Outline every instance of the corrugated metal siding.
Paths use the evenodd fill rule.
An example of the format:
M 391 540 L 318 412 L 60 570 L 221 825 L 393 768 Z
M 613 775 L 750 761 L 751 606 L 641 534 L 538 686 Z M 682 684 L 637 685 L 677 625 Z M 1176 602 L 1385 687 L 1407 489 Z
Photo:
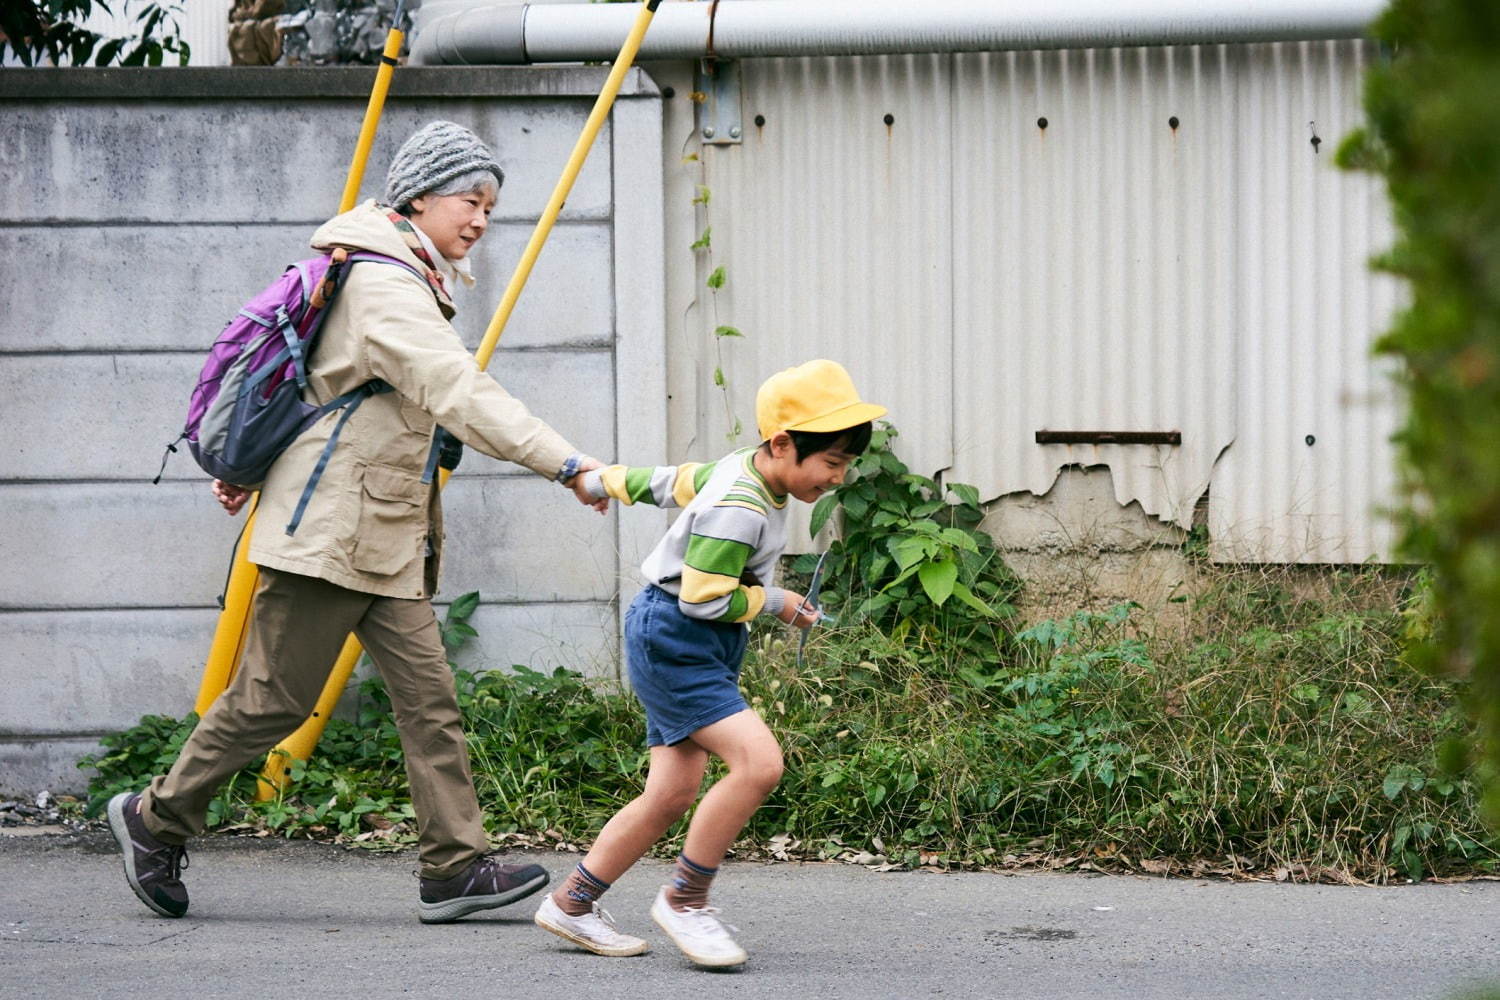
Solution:
M 962 363 L 954 389 L 958 447 L 951 478 L 976 484 L 987 497 L 1018 491 L 1046 494 L 1064 465 L 1109 465 L 1117 500 L 1187 527 L 1217 457 L 1233 438 L 1234 406 L 1232 263 L 1234 192 L 1226 189 L 1222 167 L 1233 160 L 1232 76 L 1226 49 L 1193 47 L 986 54 L 957 57 L 955 172 L 955 346 Z M 1179 432 L 1181 447 L 1152 445 L 1038 445 L 1034 434 L 1039 430 Z
M 1400 413 L 1383 364 L 1370 359 L 1370 345 L 1396 310 L 1401 290 L 1395 279 L 1371 273 L 1366 261 L 1393 241 L 1389 210 L 1378 179 L 1339 171 L 1332 159 L 1341 138 L 1360 123 L 1360 72 L 1375 50 L 1352 43 L 1290 43 L 1244 47 L 1239 54 L 1243 141 L 1236 163 L 1241 197 L 1236 274 L 1242 321 L 1238 338 L 1240 405 L 1236 439 L 1215 473 L 1208 519 L 1212 554 L 1221 561 L 1322 562 L 1350 563 L 1390 556 L 1394 529 L 1380 511 L 1394 496 L 1394 454 L 1388 442 Z
M 746 142 L 703 150 L 714 254 L 700 260 L 700 282 L 719 263 L 729 272 L 714 315 L 705 291 L 685 326 L 704 384 L 715 368 L 712 331 L 721 322 L 741 328 L 747 339 L 723 341 L 734 411 L 750 431 L 754 387 L 767 372 L 809 356 L 839 357 L 891 407 L 901 454 L 915 470 L 975 484 L 986 498 L 1023 491 L 1045 493 L 1068 464 L 1110 466 L 1117 500 L 1184 527 L 1212 481 L 1209 523 L 1216 559 L 1257 561 L 1355 561 L 1388 554 L 1390 531 L 1376 510 L 1391 494 L 1393 404 L 1368 350 L 1396 303 L 1396 283 L 1369 273 L 1365 261 L 1390 241 L 1387 207 L 1375 180 L 1335 170 L 1333 150 L 1359 119 L 1359 75 L 1371 46 L 1349 42 L 825 59 L 747 60 L 742 64 Z M 1036 445 L 1040 430 L 1180 431 L 1181 446 Z M 700 408 L 700 440 L 720 441 L 727 419 L 717 398 Z
M 741 67 L 746 138 L 740 146 L 704 147 L 704 177 L 710 200 L 701 217 L 712 229 L 713 254 L 700 254 L 699 299 L 689 351 L 700 367 L 699 384 L 710 384 L 716 362 L 713 329 L 731 324 L 745 335 L 721 341 L 733 412 L 743 424 L 742 444 L 755 442 L 754 393 L 761 380 L 778 370 L 817 356 L 844 362 L 865 394 L 888 407 L 901 434 L 901 453 L 929 473 L 952 463 L 951 229 L 949 59 L 933 55 L 828 59 L 746 60 Z M 723 444 L 729 423 L 721 398 L 710 393 L 699 411 L 704 455 Z M 717 296 L 717 316 L 704 280 L 722 264 L 728 280 Z M 805 531 L 791 528 L 793 551 L 807 547 Z

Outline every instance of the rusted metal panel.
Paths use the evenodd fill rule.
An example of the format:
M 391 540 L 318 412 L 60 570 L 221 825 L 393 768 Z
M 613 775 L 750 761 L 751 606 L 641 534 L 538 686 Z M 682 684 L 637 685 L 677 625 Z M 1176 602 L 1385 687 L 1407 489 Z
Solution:
M 700 385 L 722 366 L 729 393 L 704 393 L 697 438 L 711 447 L 738 418 L 750 440 L 754 387 L 769 372 L 812 356 L 838 357 L 892 411 L 902 457 L 917 471 L 975 484 L 986 499 L 1017 492 L 1046 493 L 1067 465 L 1109 467 L 1117 501 L 1186 529 L 1206 494 L 1213 557 L 1233 561 L 1356 561 L 1389 556 L 1391 532 L 1379 511 L 1392 494 L 1394 402 L 1369 348 L 1398 304 L 1398 287 L 1365 264 L 1392 239 L 1387 206 L 1376 180 L 1336 170 L 1332 151 L 1359 119 L 1360 74 L 1375 49 L 1358 41 L 917 56 L 745 60 L 741 67 L 746 131 L 742 145 L 697 149 L 710 201 L 698 221 L 712 228 L 712 253 L 699 253 L 699 284 L 722 264 L 728 280 L 716 296 L 703 287 L 686 317 L 673 364 L 695 364 Z M 740 328 L 745 338 L 714 338 L 721 324 Z
M 1222 166 L 1234 156 L 1233 66 L 1226 46 L 980 54 L 956 57 L 955 228 L 954 322 L 956 351 L 965 361 L 954 384 L 957 452 L 950 478 L 976 484 L 987 498 L 1019 491 L 1047 493 L 1063 466 L 1109 466 L 1118 503 L 1139 502 L 1147 513 L 1187 527 L 1218 455 L 1233 438 L 1234 404 L 1232 262 L 1235 198 L 1223 185 Z M 1038 443 L 1036 428 L 1103 427 L 1140 434 L 1166 429 L 1179 431 L 1180 443 Z

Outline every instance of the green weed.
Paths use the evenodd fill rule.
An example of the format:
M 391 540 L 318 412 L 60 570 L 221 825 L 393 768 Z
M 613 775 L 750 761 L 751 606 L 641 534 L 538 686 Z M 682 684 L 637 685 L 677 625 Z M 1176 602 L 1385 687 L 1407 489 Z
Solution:
M 1474 773 L 1441 767 L 1438 749 L 1468 726 L 1455 707 L 1455 686 L 1409 667 L 1401 658 L 1403 617 L 1374 573 L 1346 575 L 1337 594 L 1299 598 L 1278 573 L 1229 570 L 1193 609 L 1187 633 L 1155 636 L 1132 605 L 1045 621 L 1017 634 L 988 661 L 971 660 L 946 673 L 916 648 L 868 630 L 831 633 L 813 647 L 812 669 L 799 674 L 774 643 L 760 645 L 746 673 L 757 705 L 787 741 L 788 776 L 751 827 L 760 840 L 785 830 L 798 839 L 869 849 L 904 863 L 971 864 L 1013 855 L 1085 858 L 1152 870 L 1191 870 L 1193 865 L 1280 873 L 1285 878 L 1419 878 L 1428 873 L 1494 869 L 1500 844 L 1478 821 Z
M 991 655 L 935 659 L 911 630 L 898 639 L 865 621 L 815 633 L 800 671 L 787 632 L 768 629 L 754 639 L 744 670 L 745 693 L 784 743 L 787 776 L 746 830 L 745 850 L 801 843 L 801 853 L 912 865 L 961 866 L 1068 862 L 1158 871 L 1276 874 L 1283 878 L 1376 880 L 1496 870 L 1500 844 L 1479 824 L 1474 769 L 1440 762 L 1440 747 L 1469 728 L 1455 704 L 1456 683 L 1432 677 L 1402 661 L 1405 615 L 1375 571 L 1335 575 L 1326 594 L 1308 595 L 1285 574 L 1229 569 L 1192 607 L 1187 627 L 1157 636 L 1133 605 L 1077 613 L 1001 637 Z M 520 667 L 515 673 L 456 673 L 479 793 L 495 836 L 517 835 L 576 845 L 642 788 L 647 762 L 640 709 L 618 688 L 563 671 L 546 675 Z M 381 684 L 367 680 L 359 720 L 332 722 L 312 764 L 296 766 L 291 792 L 268 804 L 247 801 L 258 766 L 216 799 L 213 824 L 378 845 L 411 841 L 411 811 L 396 733 Z M 94 805 L 168 767 L 193 721 L 150 717 L 94 759 Z

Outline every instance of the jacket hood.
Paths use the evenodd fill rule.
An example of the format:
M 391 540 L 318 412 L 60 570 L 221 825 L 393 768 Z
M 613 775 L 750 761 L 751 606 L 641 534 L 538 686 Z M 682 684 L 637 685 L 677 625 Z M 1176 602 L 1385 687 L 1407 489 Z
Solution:
M 383 254 L 406 262 L 420 273 L 430 275 L 428 282 L 432 287 L 445 317 L 451 317 L 455 311 L 452 299 L 437 273 L 417 255 L 419 244 L 414 232 L 409 235 L 402 232 L 390 217 L 393 210 L 369 200 L 342 214 L 331 219 L 318 228 L 312 236 L 311 245 L 315 251 L 326 253 L 339 246 L 354 251 L 363 250 Z

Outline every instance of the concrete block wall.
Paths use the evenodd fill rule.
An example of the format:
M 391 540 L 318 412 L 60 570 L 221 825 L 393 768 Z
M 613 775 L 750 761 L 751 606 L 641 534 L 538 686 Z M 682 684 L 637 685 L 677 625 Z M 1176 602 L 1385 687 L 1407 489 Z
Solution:
M 308 255 L 307 238 L 337 206 L 374 71 L 342 69 L 7 70 L 0 78 L 0 353 L 0 650 L 0 793 L 81 787 L 73 762 L 104 733 L 126 727 L 146 713 L 183 714 L 192 708 L 238 523 L 219 512 L 190 456 L 174 455 L 160 485 L 151 486 L 165 443 L 177 434 L 202 353 L 230 314 L 289 262 Z M 661 108 L 655 84 L 635 70 L 585 166 L 490 367 L 504 385 L 585 451 L 611 458 L 623 433 L 641 450 L 665 455 L 661 254 Z M 449 536 L 441 602 L 475 589 L 484 599 L 472 621 L 481 635 L 459 658 L 469 669 L 563 666 L 602 676 L 617 673 L 620 590 L 662 522 L 655 514 L 597 517 L 552 483 L 470 451 L 445 495 Z M 415 126 L 438 116 L 467 124 L 492 143 L 508 175 L 489 235 L 475 253 L 476 289 L 458 291 L 457 329 L 475 347 L 603 82 L 602 69 L 399 69 L 362 186 L 365 197 L 379 194 L 390 155 Z

